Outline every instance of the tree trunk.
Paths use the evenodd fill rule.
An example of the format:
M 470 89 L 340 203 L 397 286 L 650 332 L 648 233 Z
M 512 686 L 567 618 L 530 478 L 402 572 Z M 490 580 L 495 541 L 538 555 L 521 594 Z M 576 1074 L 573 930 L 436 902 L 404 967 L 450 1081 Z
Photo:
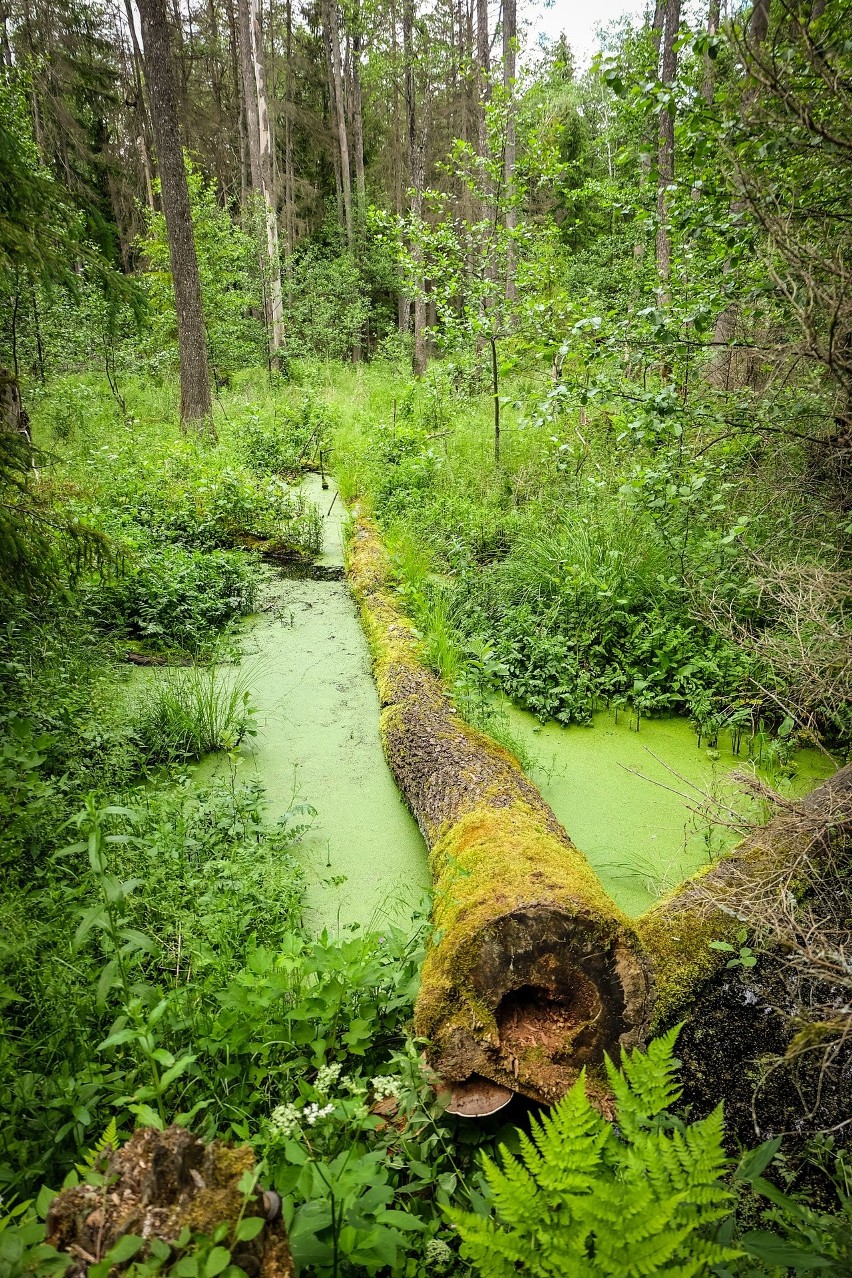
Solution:
M 0 364 L 0 431 L 8 432 L 25 437 L 29 444 L 31 441 L 28 415 L 23 407 L 17 376 Z
M 271 366 L 278 368 L 285 344 L 277 211 L 272 179 L 271 145 L 262 34 L 257 0 L 238 0 L 243 96 L 247 129 L 251 176 L 251 187 L 260 204 L 264 245 L 260 251 L 264 309 Z
M 329 67 L 330 86 L 336 122 L 340 169 L 341 194 L 343 207 L 343 219 L 348 249 L 354 252 L 354 229 L 352 205 L 352 189 L 349 148 L 342 75 L 337 0 L 323 0 L 323 23 L 326 33 L 326 44 Z
M 503 182 L 506 202 L 505 225 L 509 234 L 507 246 L 506 300 L 513 301 L 516 297 L 515 268 L 515 247 L 511 235 L 517 225 L 517 210 L 514 202 L 515 194 L 514 187 L 516 152 L 516 106 L 515 87 L 517 44 L 517 15 L 516 0 L 503 0 L 503 78 L 507 112 L 504 154 Z
M 263 186 L 261 172 L 260 147 L 260 130 L 257 92 L 252 53 L 253 48 L 252 19 L 249 0 L 238 0 L 238 12 L 240 32 L 240 56 L 242 79 L 242 92 L 248 147 L 251 192 L 261 194 Z
M 690 1011 L 697 990 L 711 978 L 722 978 L 729 953 L 711 948 L 711 941 L 733 942 L 742 922 L 737 906 L 759 897 L 761 885 L 796 882 L 801 870 L 801 855 L 804 847 L 812 858 L 820 858 L 820 847 L 828 849 L 833 830 L 852 821 L 852 765 L 845 766 L 803 798 L 782 808 L 778 816 L 753 834 L 730 853 L 668 894 L 637 920 L 637 929 L 653 964 L 656 992 L 652 1031 L 657 1032 Z
M 180 363 L 181 421 L 184 425 L 199 423 L 213 434 L 212 409 L 208 356 L 197 259 L 178 117 L 178 93 L 164 0 L 138 0 L 144 48 L 144 63 L 149 96 L 149 105 L 158 157 L 163 207 L 167 230 L 175 299 Z
M 226 0 L 226 11 L 228 23 L 231 77 L 234 97 L 237 104 L 240 169 L 240 205 L 245 209 L 249 196 L 249 161 L 245 94 L 239 59 L 239 43 L 237 33 L 237 24 L 233 0 Z
M 357 27 L 352 36 L 352 104 L 353 148 L 355 171 L 356 201 L 356 221 L 360 234 L 366 213 L 366 198 L 361 78 L 360 74 L 362 41 L 361 33 L 357 26 L 360 21 L 360 12 L 356 10 L 354 21 Z
M 270 351 L 273 367 L 279 366 L 285 345 L 277 207 L 273 176 L 272 139 L 267 95 L 263 40 L 258 0 L 249 0 L 251 8 L 251 49 L 258 117 L 260 179 L 265 221 L 267 260 L 269 276 L 270 332 Z
M 713 60 L 705 53 L 701 93 L 703 98 L 708 104 L 712 104 L 714 96 L 714 77 Z M 707 21 L 707 34 L 712 35 L 717 34 L 719 26 L 721 5 L 720 0 L 710 0 Z
M 292 0 L 286 0 L 285 75 L 285 98 L 284 109 L 285 113 L 284 164 L 285 236 L 285 261 L 287 265 L 288 291 L 291 287 L 291 273 L 289 260 L 295 246 L 295 204 L 293 136 L 293 43 Z
M 739 304 L 735 301 L 718 314 L 714 332 L 714 345 L 727 348 L 735 336 L 739 319 Z M 764 40 L 768 31 L 769 11 L 769 0 L 756 0 L 749 19 L 748 30 L 749 41 L 755 50 Z M 724 385 L 725 389 L 729 388 L 734 367 L 734 350 L 721 350 L 710 371 L 712 379 Z M 737 199 L 731 203 L 731 212 L 735 214 L 743 211 L 745 207 L 743 200 Z M 754 86 L 745 90 L 745 105 L 749 102 L 757 91 Z M 729 275 L 731 268 L 730 261 L 726 261 L 723 272 Z
M 424 148 L 416 114 L 416 95 L 413 38 L 414 16 L 414 0 L 403 0 L 403 34 L 409 174 L 411 192 L 410 207 L 413 222 L 418 225 L 422 219 L 424 175 Z M 412 369 L 415 376 L 420 376 L 425 372 L 426 364 L 425 319 L 425 282 L 421 273 L 422 250 L 416 240 L 411 253 L 416 266 L 415 291 L 412 301 L 413 317 L 413 346 Z
M 153 177 L 151 168 L 147 141 L 149 121 L 146 109 L 142 72 L 142 56 L 137 37 L 135 22 L 130 0 L 125 0 L 125 11 L 130 37 L 135 97 L 134 110 L 137 118 L 139 131 L 137 139 L 148 207 L 153 211 L 155 207 L 153 188 Z
M 490 100 L 490 46 L 488 26 L 488 0 L 476 0 L 476 35 L 477 51 L 476 58 L 477 112 L 477 129 L 479 154 L 484 157 L 488 151 L 487 136 L 486 107 Z
M 405 204 L 404 194 L 406 164 L 400 101 L 399 70 L 399 54 L 397 24 L 397 13 L 395 0 L 390 0 L 391 44 L 393 88 L 393 117 L 392 124 L 394 145 L 393 166 L 393 177 L 395 209 L 398 217 L 402 216 Z M 408 334 L 410 325 L 410 298 L 400 293 L 397 298 L 398 308 L 398 328 L 401 333 Z
M 657 200 L 657 224 L 656 247 L 658 283 L 658 302 L 661 307 L 670 304 L 671 246 L 668 224 L 668 188 L 674 180 L 674 110 L 664 108 L 660 114 L 658 147 Z M 680 24 L 681 0 L 667 0 L 665 15 L 661 75 L 662 84 L 669 87 L 674 83 L 677 67 L 677 53 L 675 45 Z

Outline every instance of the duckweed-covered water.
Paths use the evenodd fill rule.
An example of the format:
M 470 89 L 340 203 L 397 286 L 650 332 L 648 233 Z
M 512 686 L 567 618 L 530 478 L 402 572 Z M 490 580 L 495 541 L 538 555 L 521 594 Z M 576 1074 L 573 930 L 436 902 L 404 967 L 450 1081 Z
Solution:
M 379 706 L 367 647 L 354 602 L 344 580 L 297 580 L 270 569 L 261 614 L 248 624 L 245 647 L 259 732 L 240 766 L 263 781 L 274 817 L 305 801 L 317 812 L 300 850 L 307 874 L 307 917 L 317 930 L 408 922 L 430 886 L 425 844 L 400 795 L 383 756 L 379 734 Z M 507 703 L 508 726 L 533 779 L 565 829 L 590 862 L 608 893 L 627 913 L 636 916 L 736 840 L 737 835 L 710 823 L 700 810 L 708 793 L 743 805 L 730 774 L 751 765 L 745 755 L 734 756 L 728 736 L 720 739 L 716 753 L 699 744 L 690 723 L 678 718 L 642 720 L 637 731 L 633 715 L 608 711 L 596 715 L 592 728 L 540 723 L 531 715 Z M 328 569 L 341 569 L 344 509 L 333 485 L 325 490 L 313 475 L 302 486 L 324 517 L 324 547 L 318 563 Z M 766 777 L 793 795 L 805 793 L 834 770 L 830 760 L 813 749 L 796 753 L 794 778 Z M 202 775 L 223 765 L 213 760 L 201 768 Z
M 720 734 L 716 760 L 703 744 L 699 747 L 694 729 L 685 718 L 642 719 L 636 732 L 634 715 L 606 711 L 595 716 L 593 727 L 542 725 L 530 714 L 511 706 L 506 707 L 511 734 L 536 763 L 530 774 L 562 825 L 589 860 L 608 893 L 624 911 L 637 917 L 663 893 L 691 875 L 712 856 L 732 845 L 738 836 L 708 822 L 689 808 L 701 806 L 703 792 L 744 803 L 730 777 L 733 770 L 750 768 L 744 746 L 740 756 L 733 755 L 728 735 Z M 805 793 L 834 771 L 833 763 L 820 752 L 809 748 L 794 755 L 796 773 L 792 780 L 770 775 L 767 780 L 794 795 Z
M 244 646 L 252 670 L 252 699 L 257 708 L 257 736 L 241 767 L 255 772 L 266 787 L 273 817 L 284 813 L 300 800 L 317 809 L 313 825 L 300 847 L 308 881 L 307 912 L 310 925 L 333 932 L 355 923 L 364 928 L 390 921 L 406 924 L 430 885 L 425 844 L 397 789 L 383 756 L 379 734 L 379 707 L 366 641 L 345 580 L 291 580 L 272 570 L 264 594 L 263 613 L 251 622 Z M 306 479 L 304 493 L 316 502 L 324 519 L 325 541 L 319 563 L 330 568 L 342 566 L 342 528 L 346 513 L 332 486 L 324 491 L 317 476 Z

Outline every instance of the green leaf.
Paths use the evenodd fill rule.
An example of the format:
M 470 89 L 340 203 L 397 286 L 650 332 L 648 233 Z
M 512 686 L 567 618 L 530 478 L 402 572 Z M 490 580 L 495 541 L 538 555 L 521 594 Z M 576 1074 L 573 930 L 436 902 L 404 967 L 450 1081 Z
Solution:
M 763 1143 L 746 1154 L 741 1161 L 735 1173 L 735 1178 L 742 1181 L 751 1182 L 762 1175 L 781 1147 L 782 1137 L 775 1137 Z
M 239 1241 L 250 1241 L 257 1237 L 265 1227 L 266 1221 L 261 1217 L 252 1216 L 243 1218 L 239 1223 L 236 1230 L 236 1239 Z
M 113 1264 L 119 1264 L 131 1259 L 140 1250 L 144 1243 L 144 1239 L 134 1235 L 123 1235 L 107 1253 Z
M 218 1246 L 213 1248 L 207 1257 L 204 1267 L 205 1278 L 215 1278 L 229 1265 L 231 1258 L 231 1252 L 226 1248 Z
M 43 1220 L 46 1218 L 48 1211 L 53 1200 L 56 1196 L 56 1192 L 44 1184 L 39 1191 L 36 1200 L 36 1209 L 39 1217 Z
M 195 1061 L 198 1058 L 192 1054 L 187 1054 L 179 1059 L 174 1065 L 163 1073 L 160 1081 L 161 1089 L 164 1090 L 168 1087 L 188 1069 Z
M 742 1246 L 747 1253 L 755 1258 L 773 1266 L 801 1270 L 809 1270 L 831 1267 L 832 1261 L 805 1250 L 767 1231 L 752 1231 L 742 1237 Z

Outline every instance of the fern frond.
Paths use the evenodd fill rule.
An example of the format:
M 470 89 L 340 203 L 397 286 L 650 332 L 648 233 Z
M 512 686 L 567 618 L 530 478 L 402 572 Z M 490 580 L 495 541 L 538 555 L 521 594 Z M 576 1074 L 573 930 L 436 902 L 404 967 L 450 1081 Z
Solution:
M 588 1193 L 601 1162 L 601 1151 L 611 1137 L 611 1128 L 590 1103 L 585 1092 L 585 1075 L 583 1074 L 550 1115 L 532 1124 L 532 1136 L 537 1152 L 534 1162 L 524 1153 L 525 1162 L 530 1171 L 538 1177 L 545 1192 L 563 1195 Z
M 83 1163 L 76 1165 L 76 1170 L 81 1174 L 93 1169 L 104 1156 L 114 1154 L 118 1148 L 119 1140 L 116 1121 L 114 1116 L 109 1121 L 102 1135 L 92 1147 L 85 1152 Z
M 623 1053 L 620 1071 L 607 1056 L 605 1063 L 610 1084 L 615 1097 L 619 1124 L 628 1140 L 632 1140 L 654 1118 L 670 1107 L 679 1098 L 681 1091 L 676 1078 L 680 1063 L 674 1055 L 674 1045 L 681 1026 L 676 1026 L 661 1037 L 651 1042 L 645 1052 L 637 1048 L 629 1053 Z
M 548 1117 L 532 1122 L 530 1136 L 520 1135 L 520 1158 L 502 1149 L 502 1166 L 485 1160 L 485 1173 L 494 1197 L 495 1214 L 490 1220 L 449 1211 L 463 1239 L 462 1255 L 483 1278 L 503 1278 L 520 1273 L 533 1278 L 707 1278 L 710 1267 L 738 1259 L 739 1253 L 712 1240 L 713 1227 L 730 1214 L 733 1196 L 723 1180 L 726 1167 L 721 1106 L 705 1119 L 689 1126 L 656 1120 L 680 1093 L 675 1076 L 679 1063 L 674 1057 L 675 1029 L 647 1049 L 625 1057 L 621 1073 L 606 1063 L 617 1100 L 620 1134 L 591 1107 L 582 1077 Z

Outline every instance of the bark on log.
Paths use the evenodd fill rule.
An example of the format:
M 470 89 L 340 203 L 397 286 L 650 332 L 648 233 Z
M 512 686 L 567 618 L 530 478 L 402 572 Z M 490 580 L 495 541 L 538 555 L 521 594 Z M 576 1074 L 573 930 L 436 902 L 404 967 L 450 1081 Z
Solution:
M 435 891 L 433 943 L 424 965 L 415 1019 L 417 1032 L 430 1040 L 429 1062 L 448 1083 L 462 1084 L 478 1076 L 548 1103 L 563 1095 L 584 1065 L 592 1067 L 645 1037 L 650 1010 L 650 978 L 634 926 L 607 896 L 593 871 L 510 753 L 460 720 L 437 679 L 420 664 L 417 639 L 390 592 L 390 564 L 373 523 L 361 515 L 348 548 L 348 570 L 373 653 L 382 712 L 382 739 L 388 762 L 428 844 Z
M 847 765 L 802 799 L 746 839 L 728 855 L 687 880 L 636 921 L 637 929 L 652 962 L 656 989 L 651 1029 L 654 1033 L 675 1021 L 691 1006 L 700 987 L 723 970 L 731 953 L 710 949 L 711 941 L 732 942 L 743 921 L 736 907 L 795 874 L 805 851 L 812 858 L 820 856 L 820 848 L 840 826 L 852 821 L 852 765 Z

